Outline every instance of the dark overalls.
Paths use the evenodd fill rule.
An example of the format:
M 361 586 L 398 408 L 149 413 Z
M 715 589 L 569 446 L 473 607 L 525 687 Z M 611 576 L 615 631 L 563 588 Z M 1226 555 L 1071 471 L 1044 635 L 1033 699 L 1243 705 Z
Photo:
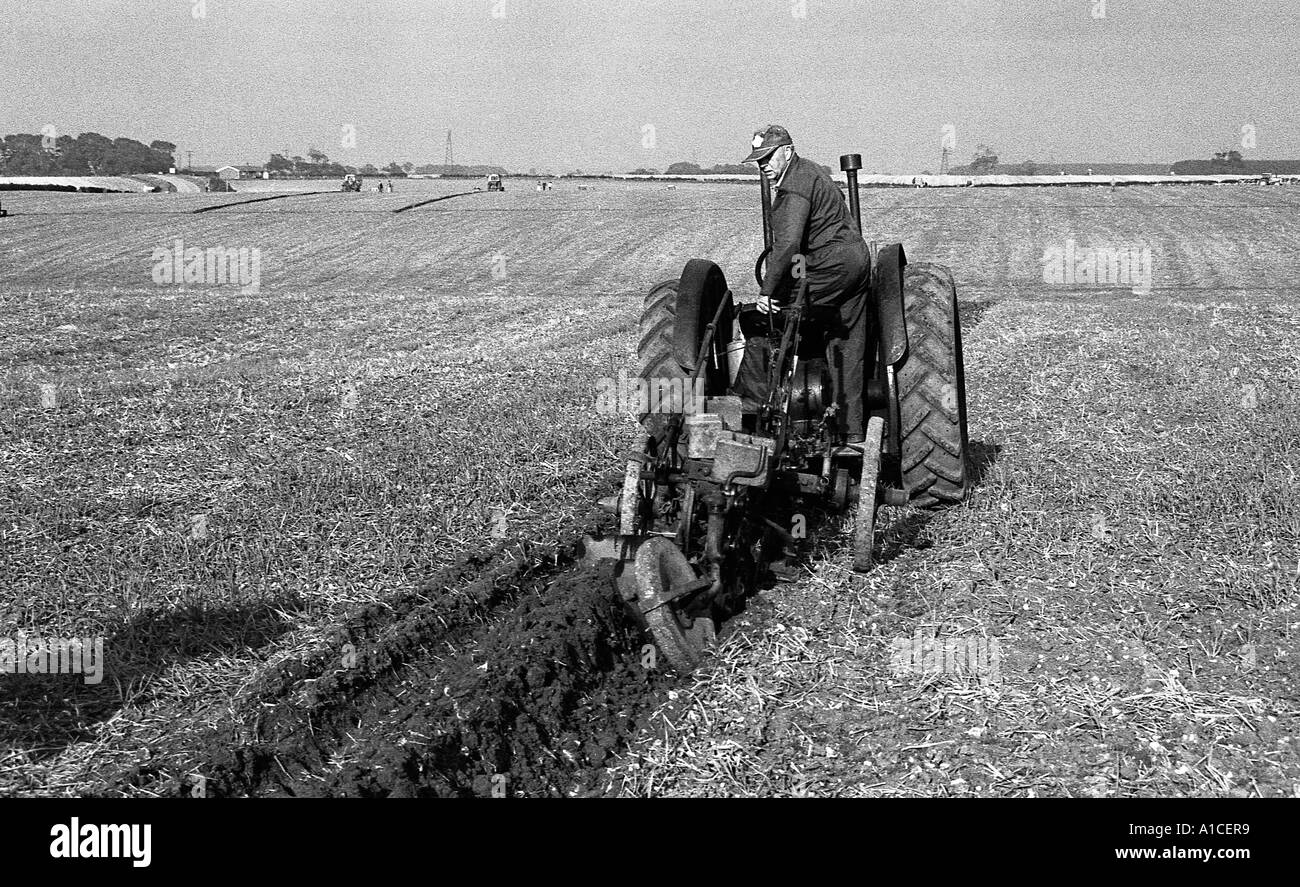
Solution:
M 869 306 L 870 257 L 868 247 L 857 229 L 839 187 L 817 166 L 796 154 L 776 188 L 772 206 L 773 249 L 768 259 L 760 294 L 783 304 L 792 300 L 798 280 L 794 277 L 796 255 L 803 255 L 808 283 L 808 305 L 838 308 L 838 322 L 828 331 L 827 360 L 835 382 L 839 413 L 850 441 L 861 440 L 865 430 L 864 407 L 864 381 L 871 356 L 865 354 L 871 317 Z M 767 399 L 767 348 L 758 342 L 759 348 L 747 348 L 733 390 L 739 396 L 761 403 Z

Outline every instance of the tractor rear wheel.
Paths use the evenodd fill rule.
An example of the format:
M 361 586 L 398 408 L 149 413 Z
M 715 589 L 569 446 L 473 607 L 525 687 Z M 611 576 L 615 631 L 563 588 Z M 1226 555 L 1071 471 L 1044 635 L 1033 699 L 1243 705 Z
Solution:
M 697 259 L 688 262 L 680 279 L 660 282 L 646 295 L 640 320 L 638 352 L 640 375 L 652 391 L 680 390 L 685 399 L 695 393 L 688 390 L 696 359 L 706 331 L 727 291 L 725 277 L 715 263 Z M 732 307 L 723 308 L 719 324 L 699 377 L 705 397 L 725 395 L 729 382 L 725 349 L 732 332 Z M 672 411 L 650 404 L 649 411 L 640 414 L 640 421 L 655 439 L 661 439 Z
M 961 332 L 955 286 L 949 269 L 929 262 L 906 265 L 903 284 L 908 343 L 907 354 L 896 370 L 900 419 L 900 437 L 903 481 L 912 505 L 926 509 L 960 502 L 967 494 L 970 482 L 969 451 Z

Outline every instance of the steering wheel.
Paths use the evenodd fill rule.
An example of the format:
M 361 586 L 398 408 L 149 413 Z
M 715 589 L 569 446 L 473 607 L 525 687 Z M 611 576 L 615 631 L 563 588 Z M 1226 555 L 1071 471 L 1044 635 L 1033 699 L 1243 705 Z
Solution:
M 766 260 L 773 248 L 767 246 L 759 255 L 755 263 L 754 273 L 756 281 L 760 287 L 762 287 Z

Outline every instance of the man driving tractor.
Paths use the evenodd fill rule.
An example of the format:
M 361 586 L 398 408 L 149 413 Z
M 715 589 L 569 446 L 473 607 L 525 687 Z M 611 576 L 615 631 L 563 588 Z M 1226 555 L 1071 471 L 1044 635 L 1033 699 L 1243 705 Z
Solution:
M 850 446 L 861 445 L 865 438 L 864 380 L 870 356 L 866 355 L 870 318 L 868 309 L 871 255 L 838 187 L 823 169 L 796 154 L 791 136 L 783 126 L 770 125 L 754 134 L 751 153 L 742 162 L 755 162 L 774 189 L 771 214 L 773 238 L 757 306 L 765 314 L 790 304 L 799 276 L 808 278 L 807 305 L 839 313 L 828 333 L 827 362 L 837 377 L 838 411 Z M 753 350 L 748 347 L 732 389 L 743 398 L 760 403 L 766 401 L 768 384 L 762 342 L 755 342 Z

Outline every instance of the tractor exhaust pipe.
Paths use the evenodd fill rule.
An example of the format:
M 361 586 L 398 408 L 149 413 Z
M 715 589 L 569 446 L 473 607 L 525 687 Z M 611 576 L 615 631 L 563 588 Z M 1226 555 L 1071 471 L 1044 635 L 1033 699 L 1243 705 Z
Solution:
M 764 247 L 764 251 L 769 251 L 773 248 L 772 216 L 772 195 L 770 182 L 760 169 L 762 212 Z
M 848 183 L 848 195 L 850 210 L 860 234 L 862 233 L 862 228 L 857 171 L 862 168 L 861 154 L 847 154 L 840 157 L 840 168 L 846 175 Z

